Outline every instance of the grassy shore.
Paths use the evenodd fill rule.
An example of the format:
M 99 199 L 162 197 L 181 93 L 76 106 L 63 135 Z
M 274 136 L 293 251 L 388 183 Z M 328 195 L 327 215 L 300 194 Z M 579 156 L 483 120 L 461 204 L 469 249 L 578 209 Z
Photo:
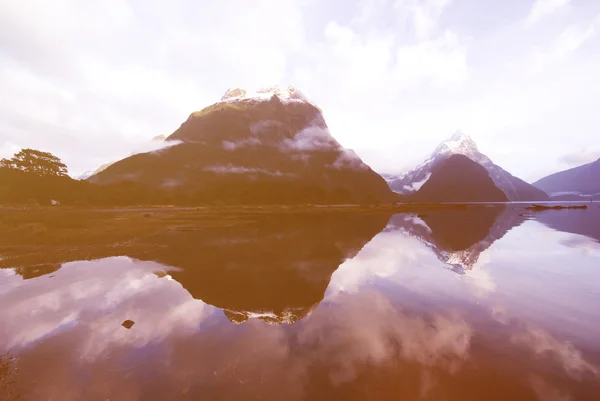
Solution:
M 30 266 L 50 264 L 80 259 L 91 259 L 119 255 L 133 256 L 143 254 L 157 237 L 172 237 L 173 232 L 179 235 L 187 231 L 205 230 L 209 236 L 211 228 L 239 226 L 253 222 L 262 216 L 271 216 L 284 218 L 299 218 L 303 215 L 353 213 L 385 215 L 406 212 L 422 212 L 434 210 L 466 209 L 466 205 L 429 205 L 407 204 L 403 205 L 356 206 L 352 205 L 268 206 L 260 207 L 234 206 L 184 208 L 163 206 L 157 207 L 139 206 L 135 207 L 98 209 L 62 207 L 13 208 L 7 207 L 0 208 L 0 268 L 20 266 Z M 474 204 L 467 207 L 481 207 Z

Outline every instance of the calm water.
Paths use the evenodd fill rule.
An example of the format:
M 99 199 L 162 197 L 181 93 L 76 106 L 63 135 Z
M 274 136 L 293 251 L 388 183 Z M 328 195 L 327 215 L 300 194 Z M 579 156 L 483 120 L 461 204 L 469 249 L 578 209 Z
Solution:
M 86 257 L 94 251 L 57 248 L 42 255 L 16 254 L 0 247 L 0 325 L 0 399 L 43 400 L 523 400 L 600 400 L 600 207 L 583 210 L 528 213 L 521 207 L 493 207 L 399 215 L 335 213 L 249 217 L 243 224 L 161 230 L 130 241 L 131 250 L 93 260 Z

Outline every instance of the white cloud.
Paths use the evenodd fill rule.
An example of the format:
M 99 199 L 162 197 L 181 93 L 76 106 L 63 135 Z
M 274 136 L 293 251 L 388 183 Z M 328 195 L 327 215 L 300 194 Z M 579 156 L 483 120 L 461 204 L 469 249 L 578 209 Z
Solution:
M 48 275 L 23 281 L 18 274 L 3 278 L 4 291 L 0 293 L 3 304 L 10 304 L 11 308 L 0 310 L 0 323 L 5 329 L 0 334 L 0 343 L 3 347 L 2 351 L 27 347 L 44 338 L 55 334 L 63 328 L 82 328 L 89 331 L 83 342 L 77 344 L 79 357 L 94 358 L 111 346 L 125 345 L 141 347 L 155 341 L 159 341 L 174 333 L 188 333 L 194 330 L 214 312 L 214 308 L 194 299 L 179 283 L 166 277 L 160 278 L 153 271 L 163 271 L 165 267 L 153 262 L 142 262 L 123 257 L 117 257 L 93 261 L 72 262 L 63 265 L 61 269 L 53 274 L 51 287 L 47 283 Z M 120 324 L 126 320 L 132 320 L 136 323 L 131 330 L 124 330 Z
M 596 161 L 600 158 L 600 150 L 584 149 L 575 152 L 571 152 L 562 156 L 559 160 L 560 162 L 572 167 L 578 166 Z
M 536 356 L 540 357 L 547 355 L 551 357 L 557 361 L 569 376 L 578 379 L 587 374 L 591 374 L 595 376 L 600 376 L 600 369 L 584 359 L 582 353 L 570 343 L 557 340 L 545 330 L 538 328 L 531 327 L 521 333 L 514 334 L 510 340 L 514 343 L 530 348 Z
M 221 143 L 223 143 L 223 148 L 226 150 L 232 151 L 239 148 L 259 146 L 261 143 L 259 139 L 254 137 L 250 137 L 250 138 L 237 141 L 227 141 L 225 140 Z
M 282 150 L 308 151 L 337 149 L 339 147 L 335 141 L 331 136 L 328 129 L 317 125 L 311 125 L 298 132 L 293 139 L 284 139 L 281 145 Z
M 33 147 L 51 151 L 63 158 L 73 172 L 78 173 L 115 159 L 115 153 L 127 155 L 139 141 L 174 131 L 189 113 L 212 103 L 228 86 L 243 85 L 262 86 L 266 83 L 282 80 L 288 54 L 303 46 L 303 32 L 298 3 L 292 0 L 273 2 L 262 0 L 243 12 L 243 2 L 230 1 L 226 4 L 200 5 L 183 0 L 171 2 L 165 9 L 163 2 L 151 1 L 140 4 L 119 0 L 111 0 L 93 6 L 70 0 L 60 0 L 51 4 L 43 1 L 25 2 L 8 0 L 0 5 L 0 83 L 4 91 L 0 105 L 0 140 L 8 140 L 20 147 Z
M 593 21 L 584 27 L 583 24 L 572 25 L 563 30 L 551 48 L 545 51 L 536 50 L 530 58 L 528 68 L 533 73 L 538 73 L 552 64 L 558 62 L 563 62 L 581 47 L 588 41 L 596 36 L 600 27 L 600 13 Z
M 395 5 L 398 8 L 408 11 L 411 15 L 416 37 L 420 39 L 427 38 L 434 32 L 437 27 L 438 21 L 442 14 L 445 8 L 449 6 L 452 0 L 396 0 Z
M 537 23 L 544 18 L 556 12 L 569 4 L 571 0 L 535 0 L 529 13 L 526 20 L 528 25 L 532 25 Z
M 354 0 L 322 3 L 315 0 L 257 0 L 250 8 L 243 0 L 232 0 L 203 4 L 187 0 L 141 2 L 116 0 L 87 5 L 74 0 L 28 1 L 5 0 L 0 5 L 0 148 L 29 147 L 50 151 L 63 159 L 75 175 L 126 155 L 153 136 L 172 133 L 190 113 L 220 99 L 228 87 L 252 88 L 289 83 L 299 88 L 322 108 L 333 136 L 344 146 L 355 150 L 367 164 L 378 170 L 397 172 L 415 166 L 448 134 L 460 128 L 474 137 L 482 151 L 514 174 L 530 180 L 560 168 L 559 158 L 567 152 L 593 146 L 597 127 L 596 111 L 598 87 L 598 20 L 591 22 L 589 17 L 600 13 L 600 3 L 590 2 L 571 7 L 565 0 L 531 2 L 531 9 L 520 0 L 510 0 L 483 7 L 473 0 Z M 547 17 L 568 8 L 558 19 Z M 565 146 L 564 133 L 569 131 L 569 143 Z M 529 11 L 530 24 L 522 23 Z
M 396 65 L 393 73 L 399 88 L 417 88 L 424 85 L 437 89 L 452 89 L 464 84 L 468 76 L 468 70 L 466 56 L 466 49 L 459 40 L 456 34 L 451 31 L 446 31 L 444 35 L 434 40 L 422 42 L 411 46 L 403 46 L 397 49 L 396 56 Z
M 270 171 L 263 169 L 259 168 L 249 167 L 235 166 L 231 164 L 226 165 L 220 165 L 208 166 L 204 167 L 204 170 L 213 172 L 217 174 L 262 174 L 274 176 L 293 176 L 288 173 L 283 173 L 280 171 Z
M 333 163 L 333 167 L 340 169 L 347 168 L 358 170 L 364 170 L 368 169 L 368 166 L 364 164 L 364 163 L 353 150 L 343 149 L 340 154 Z
M 562 391 L 558 388 L 551 384 L 545 381 L 536 375 L 532 375 L 529 379 L 530 384 L 537 396 L 538 400 L 543 401 L 572 401 L 572 397 L 567 393 Z

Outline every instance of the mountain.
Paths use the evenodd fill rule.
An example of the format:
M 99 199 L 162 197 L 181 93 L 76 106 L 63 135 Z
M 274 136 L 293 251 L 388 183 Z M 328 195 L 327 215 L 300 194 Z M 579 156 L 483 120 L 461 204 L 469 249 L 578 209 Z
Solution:
M 600 158 L 594 162 L 550 175 L 539 180 L 533 183 L 534 186 L 546 192 L 552 196 L 571 195 L 589 195 L 600 194 Z
M 411 198 L 419 202 L 505 202 L 509 200 L 501 189 L 497 187 L 486 169 L 466 156 L 459 154 L 453 154 L 448 158 L 436 164 L 427 180 Z
M 320 109 L 314 105 L 299 91 L 291 87 L 270 87 L 252 93 L 243 89 L 229 89 L 219 102 L 192 114 L 166 141 L 178 141 L 177 145 L 157 151 L 134 155 L 118 162 L 89 178 L 91 182 L 104 185 L 116 182 L 132 182 L 141 184 L 167 198 L 167 202 L 178 204 L 219 203 L 242 204 L 295 203 L 387 203 L 397 199 L 383 178 L 373 171 L 353 151 L 345 149 L 331 136 Z
M 517 209 L 506 205 L 494 205 L 483 207 L 473 207 L 460 211 L 445 211 L 435 210 L 417 215 L 398 214 L 391 218 L 386 231 L 392 231 L 399 230 L 418 239 L 432 250 L 439 260 L 446 264 L 450 270 L 460 274 L 470 271 L 478 261 L 481 254 L 513 228 L 523 223 L 526 219 Z
M 489 173 L 494 182 L 506 195 L 510 201 L 541 201 L 549 199 L 548 195 L 541 190 L 512 175 L 493 163 L 489 158 L 480 152 L 472 139 L 468 135 L 458 132 L 439 145 L 428 159 L 414 169 L 392 178 L 388 175 L 386 180 L 393 191 L 402 194 L 409 194 L 418 190 L 429 178 L 433 170 L 437 164 L 447 159 L 454 154 L 463 155 L 483 166 Z

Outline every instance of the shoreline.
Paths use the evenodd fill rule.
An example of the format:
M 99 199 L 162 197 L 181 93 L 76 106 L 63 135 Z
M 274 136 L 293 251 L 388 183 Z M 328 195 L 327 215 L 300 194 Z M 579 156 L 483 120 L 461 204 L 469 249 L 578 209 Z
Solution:
M 470 208 L 505 206 L 521 206 L 525 208 L 535 205 L 588 205 L 600 202 L 571 201 L 567 202 L 553 201 L 544 202 L 536 201 L 519 201 L 517 202 L 482 202 L 460 203 L 411 203 L 389 204 L 321 204 L 299 205 L 218 205 L 196 206 L 154 205 L 110 206 L 106 207 L 88 206 L 64 206 L 60 205 L 48 206 L 22 206 L 0 205 L 0 211 L 58 211 L 97 212 L 205 212 L 230 212 L 234 213 L 241 212 L 274 212 L 308 212 L 339 211 L 376 211 L 405 212 L 415 212 L 433 210 L 462 210 Z

